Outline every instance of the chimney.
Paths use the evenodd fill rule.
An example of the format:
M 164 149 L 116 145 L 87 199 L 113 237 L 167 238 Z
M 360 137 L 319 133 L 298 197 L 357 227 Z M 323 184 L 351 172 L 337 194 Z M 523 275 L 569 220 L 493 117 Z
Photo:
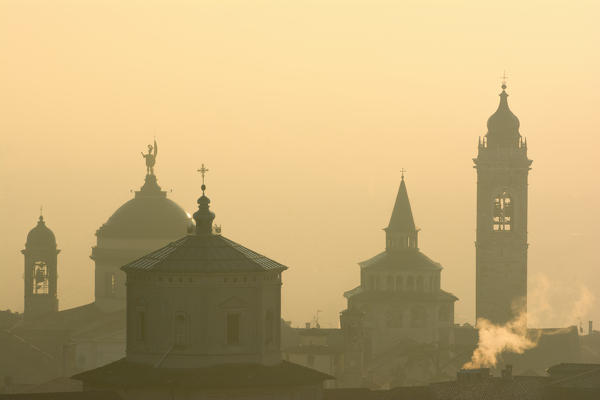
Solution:
M 311 325 L 310 322 L 306 322 L 305 324 L 305 328 L 308 329 L 310 329 L 311 326 L 309 325 Z
M 589 327 L 588 331 L 588 335 L 592 335 L 593 331 L 593 322 L 594 321 L 590 320 L 588 322 L 588 327 Z
M 511 364 L 507 364 L 503 370 L 501 372 L 502 379 L 507 380 L 512 380 L 513 378 L 512 370 L 512 366 Z

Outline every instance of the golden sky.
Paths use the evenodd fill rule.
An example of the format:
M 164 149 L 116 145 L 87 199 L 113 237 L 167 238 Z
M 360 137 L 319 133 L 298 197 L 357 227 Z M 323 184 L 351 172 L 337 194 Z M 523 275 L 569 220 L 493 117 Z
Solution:
M 140 154 L 156 134 L 160 149 L 156 170 L 160 185 L 187 211 L 193 213 L 201 182 L 196 170 L 202 162 L 210 168 L 207 192 L 224 235 L 289 266 L 283 286 L 284 316 L 300 326 L 320 309 L 323 326 L 335 326 L 345 303 L 342 293 L 358 284 L 358 263 L 384 250 L 384 235 L 403 167 L 424 254 L 443 264 L 442 287 L 458 295 L 457 322 L 474 321 L 476 171 L 471 168 L 478 137 L 486 133 L 485 122 L 497 107 L 501 72 L 508 71 L 510 107 L 521 120 L 521 132 L 528 140 L 533 169 L 530 175 L 529 232 L 529 305 L 540 312 L 540 325 L 576 323 L 576 300 L 582 291 L 598 292 L 600 281 L 597 245 L 599 179 L 600 75 L 600 5 L 595 1 L 456 1 L 298 0 L 244 1 L 0 0 L 0 309 L 22 310 L 22 250 L 28 230 L 36 224 L 40 203 L 59 243 L 59 293 L 61 309 L 78 305 L 93 299 L 93 262 L 89 259 L 96 229 L 143 183 L 145 167 Z M 580 318 L 600 320 L 600 299 L 593 299 L 594 311 L 584 310 Z

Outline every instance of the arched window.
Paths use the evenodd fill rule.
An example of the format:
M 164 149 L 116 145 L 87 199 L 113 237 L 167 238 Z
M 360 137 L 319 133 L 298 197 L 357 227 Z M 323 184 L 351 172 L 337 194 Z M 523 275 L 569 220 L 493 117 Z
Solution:
M 399 291 L 403 291 L 403 280 L 402 276 L 397 276 L 396 279 L 396 290 Z
M 391 291 L 395 290 L 394 289 L 394 277 L 390 275 L 387 278 L 386 290 Z
M 424 280 L 422 276 L 418 276 L 416 282 L 416 287 L 418 292 L 423 292 L 424 290 Z
M 414 289 L 414 278 L 413 276 L 409 276 L 407 279 L 407 290 L 409 291 L 413 291 Z
M 513 213 L 512 202 L 511 196 L 505 191 L 494 198 L 493 215 L 493 231 L 510 231 L 511 229 Z
M 42 261 L 36 261 L 33 266 L 33 286 L 32 288 L 33 294 L 49 294 L 49 282 L 48 267 L 46 263 Z
M 411 309 L 411 326 L 414 328 L 423 328 L 427 326 L 427 314 L 425 308 L 422 306 L 416 306 Z
M 175 346 L 180 348 L 185 346 L 187 344 L 186 325 L 186 319 L 185 315 L 181 314 L 176 314 L 174 322 L 174 342 Z
M 274 338 L 274 316 L 272 311 L 268 310 L 265 315 L 265 344 L 270 344 L 273 342 Z

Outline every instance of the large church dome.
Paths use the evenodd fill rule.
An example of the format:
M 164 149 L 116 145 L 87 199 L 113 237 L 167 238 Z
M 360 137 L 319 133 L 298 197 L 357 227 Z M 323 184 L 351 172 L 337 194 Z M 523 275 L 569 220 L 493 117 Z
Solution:
M 107 238 L 174 238 L 185 235 L 191 220 L 187 213 L 178 205 L 167 197 L 165 192 L 157 185 L 156 175 L 147 175 L 145 182 L 140 191 L 136 192 L 134 198 L 128 201 L 115 211 L 113 215 L 100 227 L 96 233 L 98 237 Z

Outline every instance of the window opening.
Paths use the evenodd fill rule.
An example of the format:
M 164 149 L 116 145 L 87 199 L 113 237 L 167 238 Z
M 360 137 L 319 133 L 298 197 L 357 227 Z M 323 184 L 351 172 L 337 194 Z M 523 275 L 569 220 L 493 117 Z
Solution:
M 493 231 L 511 231 L 513 209 L 512 208 L 512 200 L 509 194 L 505 191 L 504 191 L 494 199 L 493 220 Z
M 42 261 L 38 261 L 34 263 L 33 270 L 33 294 L 49 294 L 49 280 L 48 267 L 46 263 Z

